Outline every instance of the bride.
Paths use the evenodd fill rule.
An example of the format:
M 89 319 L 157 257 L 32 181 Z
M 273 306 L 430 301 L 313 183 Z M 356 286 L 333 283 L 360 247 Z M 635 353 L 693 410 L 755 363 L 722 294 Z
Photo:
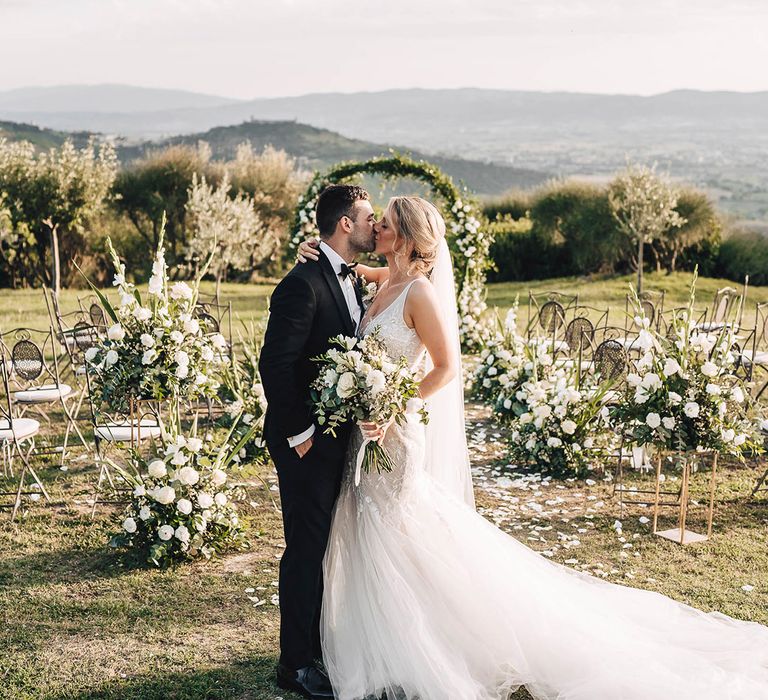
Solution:
M 435 207 L 418 197 L 394 197 L 376 228 L 376 252 L 387 257 L 388 269 L 362 268 L 369 281 L 375 277 L 380 289 L 360 324 L 360 335 L 378 330 L 392 357 L 405 356 L 420 379 L 420 392 L 431 414 L 427 427 L 412 415 L 401 425 L 365 425 L 353 435 L 324 563 L 324 591 L 321 626 L 324 661 L 338 700 L 386 696 L 390 700 L 502 700 L 522 685 L 538 700 L 768 700 L 768 629 L 755 623 L 738 621 L 718 613 L 705 613 L 656 593 L 615 585 L 551 562 L 492 525 L 474 510 L 464 428 L 457 317 L 451 263 L 442 218 Z M 364 473 L 356 487 L 352 467 L 364 435 L 380 438 L 396 466 L 391 473 Z M 315 257 L 311 245 L 301 247 L 304 257 Z

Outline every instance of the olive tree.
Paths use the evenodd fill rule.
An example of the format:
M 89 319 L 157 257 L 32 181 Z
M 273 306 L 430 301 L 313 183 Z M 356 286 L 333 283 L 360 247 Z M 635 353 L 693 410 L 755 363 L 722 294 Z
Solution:
M 87 221 L 102 210 L 117 172 L 117 159 L 113 147 L 107 143 L 97 145 L 93 139 L 83 149 L 77 149 L 69 139 L 59 148 L 52 148 L 46 152 L 37 152 L 30 142 L 9 143 L 3 138 L 0 142 L 0 200 L 10 222 L 10 233 L 15 243 L 15 264 L 23 261 L 27 268 L 23 272 L 26 283 L 38 281 L 49 284 L 57 291 L 63 274 L 66 281 L 72 272 L 72 261 L 84 246 Z
M 233 197 L 230 194 L 231 186 L 227 174 L 218 186 L 209 185 L 204 176 L 198 179 L 195 173 L 188 194 L 186 208 L 191 233 L 186 251 L 187 258 L 192 261 L 205 259 L 214 250 L 210 269 L 216 280 L 216 295 L 218 299 L 221 282 L 229 268 L 246 271 L 252 269 L 255 260 L 260 260 L 272 246 L 268 234 L 250 196 L 240 193 Z
M 610 183 L 608 193 L 612 213 L 620 228 L 638 248 L 636 261 L 638 275 L 637 288 L 638 293 L 642 292 L 644 245 L 658 239 L 671 229 L 680 227 L 687 222 L 677 211 L 678 197 L 677 192 L 667 180 L 655 173 L 655 169 L 642 166 L 630 165 Z

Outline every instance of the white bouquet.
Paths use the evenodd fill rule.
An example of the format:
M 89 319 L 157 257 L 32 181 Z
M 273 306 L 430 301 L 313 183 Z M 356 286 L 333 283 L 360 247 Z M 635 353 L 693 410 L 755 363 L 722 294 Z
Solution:
M 129 399 L 196 398 L 215 395 L 219 382 L 219 375 L 227 354 L 227 342 L 220 333 L 207 334 L 195 315 L 199 278 L 190 285 L 181 281 L 169 285 L 162 236 L 153 263 L 146 301 L 142 299 L 136 287 L 125 280 L 125 269 L 108 239 L 108 248 L 116 273 L 113 284 L 117 289 L 119 300 L 115 306 L 92 284 L 111 322 L 106 332 L 86 354 L 94 394 L 114 411 L 127 411 Z
M 312 359 L 320 364 L 318 377 L 311 386 L 310 394 L 317 421 L 326 433 L 335 434 L 336 428 L 349 421 L 368 422 L 386 425 L 394 421 L 402 425 L 408 411 L 421 402 L 418 398 L 418 385 L 404 356 L 394 363 L 388 356 L 384 345 L 376 331 L 361 338 L 338 336 L 330 341 L 339 348 L 332 348 L 324 354 Z M 358 454 L 355 475 L 355 484 L 359 483 L 361 465 L 368 473 L 374 468 L 379 472 L 392 470 L 392 461 L 379 442 L 365 438 Z M 426 412 L 422 406 L 419 410 L 422 422 L 427 423 Z

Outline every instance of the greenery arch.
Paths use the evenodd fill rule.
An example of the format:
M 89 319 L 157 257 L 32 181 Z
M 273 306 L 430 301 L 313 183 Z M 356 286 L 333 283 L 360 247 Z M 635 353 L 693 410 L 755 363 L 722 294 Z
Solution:
M 386 157 L 379 157 L 359 162 L 342 162 L 323 172 L 316 172 L 306 191 L 299 199 L 289 239 L 289 248 L 292 253 L 304 238 L 317 235 L 314 215 L 319 194 L 328 185 L 343 182 L 364 174 L 377 175 L 390 180 L 405 177 L 418 179 L 430 187 L 444 216 L 455 272 L 461 338 L 464 349 L 471 351 L 480 347 L 483 334 L 483 314 L 486 309 L 485 296 L 485 277 L 490 265 L 489 250 L 493 235 L 482 225 L 475 205 L 465 188 L 458 189 L 451 179 L 436 166 L 425 161 L 417 161 L 399 154 Z

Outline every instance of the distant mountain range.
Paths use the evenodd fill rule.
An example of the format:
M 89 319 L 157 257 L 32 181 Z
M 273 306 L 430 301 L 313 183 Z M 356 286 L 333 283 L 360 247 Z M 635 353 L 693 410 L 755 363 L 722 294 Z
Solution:
M 164 139 L 183 134 L 196 134 L 249 121 L 292 121 L 334 131 L 346 138 L 376 144 L 396 144 L 428 155 L 495 163 L 494 167 L 511 166 L 522 170 L 605 181 L 630 160 L 654 163 L 675 178 L 705 189 L 721 207 L 738 219 L 768 223 L 768 93 L 707 92 L 680 90 L 652 96 L 528 92 L 478 89 L 436 90 L 415 89 L 345 94 L 317 94 L 272 99 L 238 100 L 172 91 L 146 90 L 121 86 L 71 87 L 0 93 L 0 118 L 66 131 L 93 131 L 123 136 L 135 142 Z
M 206 132 L 174 137 L 160 141 L 133 143 L 118 140 L 116 144 L 120 160 L 126 164 L 155 150 L 171 145 L 182 144 L 195 145 L 202 140 L 209 144 L 215 159 L 232 159 L 240 143 L 249 142 L 257 152 L 268 145 L 284 150 L 296 159 L 302 168 L 323 169 L 342 160 L 364 160 L 390 153 L 390 146 L 347 138 L 331 131 L 293 122 L 259 122 L 253 121 L 234 126 L 214 128 Z M 461 182 L 475 192 L 482 194 L 497 194 L 513 188 L 530 188 L 548 179 L 546 173 L 490 163 L 428 155 L 407 149 L 392 147 L 395 151 L 406 152 L 413 158 L 430 160 L 452 177 L 457 184 Z M 0 122 L 0 137 L 14 141 L 27 139 L 42 149 L 58 146 L 67 138 L 72 138 L 78 146 L 84 144 L 92 134 L 83 131 L 75 134 L 9 122 Z

